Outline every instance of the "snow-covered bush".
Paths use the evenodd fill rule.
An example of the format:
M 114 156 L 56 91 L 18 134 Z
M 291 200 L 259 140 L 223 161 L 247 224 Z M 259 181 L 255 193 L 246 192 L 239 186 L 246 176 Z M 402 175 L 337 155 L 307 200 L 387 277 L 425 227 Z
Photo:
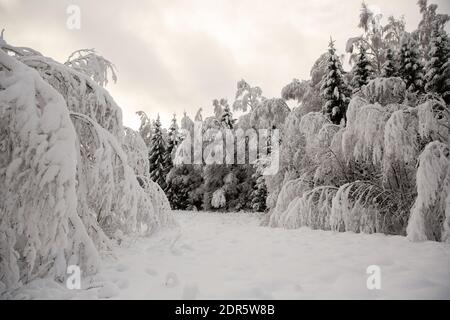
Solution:
M 419 166 L 417 170 L 417 190 L 418 196 L 411 210 L 411 214 L 407 229 L 408 238 L 414 241 L 434 240 L 437 241 L 450 241 L 450 153 L 450 146 L 437 141 L 434 141 L 426 146 L 419 159 Z
M 226 204 L 225 191 L 221 188 L 214 192 L 212 196 L 211 203 L 212 207 L 217 208 L 215 209 L 223 208 Z
M 48 275 L 61 279 L 65 275 L 67 263 L 78 264 L 88 274 L 95 271 L 99 263 L 98 253 L 87 233 L 77 211 L 76 171 L 77 167 L 76 134 L 71 122 L 67 106 L 62 96 L 42 79 L 37 72 L 0 50 L 0 108 L 1 134 L 0 169 L 0 289 L 12 289 L 36 278 Z
M 303 192 L 309 189 L 308 185 L 303 178 L 297 178 L 299 179 L 294 179 L 287 182 L 283 185 L 281 191 L 279 192 L 275 207 L 274 208 L 270 215 L 269 226 L 273 227 L 277 227 L 284 226 L 284 223 L 286 211 L 290 203 L 294 201 L 297 198 L 302 196 Z
M 438 100 L 427 100 L 422 104 L 417 107 L 418 112 L 419 126 L 419 132 L 421 137 L 425 139 L 437 140 L 445 143 L 450 144 L 450 107 L 443 102 Z
M 73 69 L 74 64 L 63 65 L 30 49 L 13 47 L 0 40 L 0 120 L 1 124 L 0 167 L 0 291 L 12 289 L 36 278 L 49 276 L 62 281 L 66 273 L 66 266 L 71 263 L 80 266 L 84 275 L 96 272 L 101 254 L 110 246 L 112 239 L 140 232 L 149 234 L 161 227 L 173 224 L 167 199 L 161 189 L 148 179 L 148 161 L 145 147 L 139 137 L 128 132 L 124 135 L 120 109 L 104 88 L 95 82 L 106 82 L 95 75 L 102 67 L 89 73 L 87 69 L 91 63 Z M 124 150 L 130 154 L 129 160 Z
M 297 198 L 289 204 L 284 217 L 283 225 L 287 228 L 296 228 L 306 226 L 315 229 L 330 230 L 330 215 L 332 207 L 332 200 L 338 188 L 331 186 L 321 186 L 306 192 L 300 197 Z
M 383 105 L 394 104 L 402 103 L 405 97 L 406 90 L 406 86 L 404 82 L 401 78 L 397 77 L 393 77 L 389 78 L 377 78 L 370 80 L 368 84 L 362 87 L 360 94 L 366 101 L 373 104 L 376 103 Z

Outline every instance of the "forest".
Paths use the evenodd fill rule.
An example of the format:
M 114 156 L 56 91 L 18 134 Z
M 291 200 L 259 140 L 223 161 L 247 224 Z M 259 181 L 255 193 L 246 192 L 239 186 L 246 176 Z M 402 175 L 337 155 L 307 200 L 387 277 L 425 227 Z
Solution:
M 122 121 L 122 110 L 106 89 L 108 82 L 118 80 L 113 63 L 93 50 L 84 49 L 74 52 L 63 64 L 33 49 L 11 45 L 5 30 L 0 37 L 0 292 L 15 289 L 36 279 L 48 277 L 64 282 L 68 265 L 78 264 L 87 275 L 98 272 L 102 259 L 118 244 L 133 236 L 150 236 L 177 225 L 171 210 L 219 212 L 258 212 L 263 214 L 263 225 L 269 228 L 297 229 L 301 227 L 342 232 L 375 233 L 406 236 L 411 241 L 450 242 L 450 48 L 447 27 L 450 16 L 425 0 L 418 0 L 421 22 L 415 30 L 407 31 L 404 17 L 390 17 L 382 24 L 382 15 L 372 12 L 367 4 L 363 3 L 359 15 L 360 35 L 349 35 L 345 52 L 337 52 L 334 39 L 330 38 L 327 51 L 317 58 L 306 80 L 294 79 L 281 88 L 279 97 L 267 97 L 257 84 L 239 79 L 233 99 L 216 97 L 208 107 L 214 115 L 203 118 L 203 107 L 191 118 L 188 114 L 174 115 L 170 127 L 163 128 L 159 115 L 139 111 L 140 125 L 138 131 L 125 127 Z M 226 152 L 229 144 L 245 148 L 245 163 L 238 162 L 238 147 L 231 154 Z M 206 160 L 205 151 L 217 153 L 221 156 L 213 162 Z M 274 161 L 278 170 L 270 175 L 265 171 Z M 227 137 L 226 143 L 216 145 L 217 138 Z M 198 127 L 203 138 L 200 142 L 195 139 Z M 200 163 L 191 161 L 200 156 Z

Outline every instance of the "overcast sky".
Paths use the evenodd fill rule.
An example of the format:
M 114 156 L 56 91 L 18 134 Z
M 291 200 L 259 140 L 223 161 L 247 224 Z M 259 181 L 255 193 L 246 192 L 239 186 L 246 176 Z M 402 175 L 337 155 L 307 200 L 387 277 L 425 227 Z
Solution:
M 139 121 L 133 112 L 144 109 L 153 119 L 159 112 L 165 126 L 176 111 L 179 120 L 185 109 L 192 117 L 201 106 L 205 115 L 212 113 L 211 101 L 215 98 L 226 98 L 233 101 L 237 81 L 242 78 L 253 85 L 259 85 L 266 97 L 278 97 L 282 87 L 294 78 L 308 79 L 310 69 L 315 60 L 326 50 L 330 35 L 335 39 L 338 50 L 342 53 L 347 39 L 360 34 L 357 24 L 361 0 L 276 0 L 270 1 L 226 0 L 154 0 L 101 1 L 75 0 L 0 0 L 0 28 L 5 28 L 5 40 L 14 45 L 31 47 L 63 63 L 70 53 L 81 48 L 94 48 L 101 54 L 115 63 L 118 73 L 118 82 L 107 87 L 123 111 L 125 125 L 137 128 Z M 386 17 L 392 14 L 396 16 L 405 15 L 408 31 L 416 28 L 420 18 L 416 0 L 365 0 L 376 11 L 380 11 Z M 67 15 L 66 10 L 71 3 L 81 7 L 81 30 L 69 30 L 66 26 Z M 439 6 L 439 12 L 450 13 L 450 0 L 434 0 Z

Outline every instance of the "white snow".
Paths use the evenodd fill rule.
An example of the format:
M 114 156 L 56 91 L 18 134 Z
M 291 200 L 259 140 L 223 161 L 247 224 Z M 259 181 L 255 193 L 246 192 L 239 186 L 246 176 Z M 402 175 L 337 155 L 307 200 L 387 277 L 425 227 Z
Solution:
M 450 244 L 429 241 L 417 243 L 409 242 L 405 237 L 374 234 L 339 233 L 327 231 L 318 231 L 305 228 L 291 230 L 260 227 L 261 216 L 243 213 L 174 212 L 175 216 L 180 225 L 179 229 L 161 232 L 153 237 L 129 242 L 114 250 L 117 258 L 105 261 L 102 270 L 96 276 L 83 280 L 83 289 L 70 291 L 49 280 L 36 280 L 14 293 L 16 298 L 107 299 L 312 299 L 318 298 L 355 299 L 450 299 Z M 372 264 L 381 268 L 381 290 L 369 290 L 366 285 L 367 277 L 366 270 Z

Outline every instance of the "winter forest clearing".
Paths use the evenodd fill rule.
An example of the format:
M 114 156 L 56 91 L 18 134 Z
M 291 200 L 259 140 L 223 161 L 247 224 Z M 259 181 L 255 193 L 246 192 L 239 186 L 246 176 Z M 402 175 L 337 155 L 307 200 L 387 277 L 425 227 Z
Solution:
M 450 247 L 437 242 L 411 243 L 405 237 L 316 231 L 306 228 L 291 230 L 261 227 L 261 214 L 196 212 L 176 212 L 175 216 L 180 228 L 158 234 L 148 239 L 136 239 L 114 250 L 116 258 L 108 259 L 101 271 L 83 283 L 83 290 L 74 292 L 57 283 L 46 281 L 36 282 L 22 289 L 16 298 L 77 299 L 230 299 L 431 299 L 450 298 L 450 267 Z M 366 268 L 374 263 L 382 269 L 382 290 L 368 290 L 366 285 L 367 277 Z
M 316 54 L 305 80 L 294 79 L 269 96 L 255 81 L 239 80 L 232 93 L 220 90 L 221 99 L 207 96 L 211 104 L 190 115 L 179 106 L 167 128 L 161 118 L 174 100 L 168 97 L 156 112 L 143 106 L 135 114 L 139 122 L 134 129 L 125 125 L 127 106 L 120 105 L 111 93 L 121 74 L 113 63 L 92 49 L 76 50 L 61 62 L 34 48 L 17 46 L 5 30 L 0 34 L 0 299 L 402 299 L 450 299 L 450 47 L 448 34 L 449 8 L 419 0 L 416 7 L 418 22 L 408 29 L 405 17 L 383 16 L 378 7 L 359 2 L 357 34 L 349 33 L 343 53 L 332 36 Z M 68 6 L 67 29 L 80 31 L 83 6 Z M 148 81 L 149 74 L 142 75 L 138 65 L 129 81 L 128 94 L 133 96 L 135 81 Z M 6 22 L 20 5 L 12 0 L 4 9 Z M 188 91 L 178 88 L 172 92 L 189 99 Z M 165 74 L 152 80 L 154 84 L 174 76 Z M 138 55 L 120 66 L 131 68 Z M 188 62 L 204 72 L 208 61 L 197 65 Z M 208 72 L 213 84 L 221 75 Z M 166 16 L 168 25 L 180 22 Z M 194 74 L 182 87 L 200 77 Z

